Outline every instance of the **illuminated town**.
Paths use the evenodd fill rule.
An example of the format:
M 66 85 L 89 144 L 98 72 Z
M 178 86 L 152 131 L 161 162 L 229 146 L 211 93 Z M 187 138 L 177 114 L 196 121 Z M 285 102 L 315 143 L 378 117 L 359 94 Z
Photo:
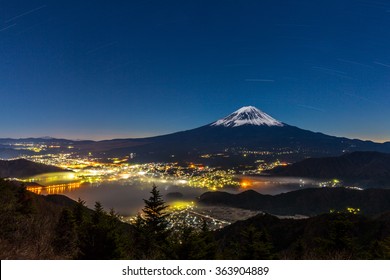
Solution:
M 91 152 L 86 155 L 81 155 L 75 151 L 73 146 L 62 147 L 57 145 L 49 145 L 38 143 L 13 143 L 12 146 L 17 147 L 22 150 L 31 151 L 35 153 L 23 155 L 22 158 L 47 165 L 59 167 L 67 171 L 74 172 L 66 177 L 62 178 L 39 176 L 25 180 L 27 182 L 35 182 L 48 187 L 55 185 L 63 188 L 64 184 L 52 184 L 51 181 L 73 181 L 73 187 L 75 186 L 74 181 L 96 183 L 96 182 L 126 180 L 128 179 L 139 180 L 145 182 L 160 182 L 164 183 L 168 182 L 213 190 L 217 190 L 226 187 L 247 187 L 245 182 L 243 183 L 236 179 L 234 175 L 241 174 L 260 174 L 264 171 L 269 170 L 277 166 L 283 166 L 289 164 L 278 160 L 270 162 L 259 160 L 255 161 L 256 168 L 252 170 L 248 170 L 244 171 L 205 166 L 201 164 L 189 163 L 184 166 L 174 163 L 154 163 L 138 164 L 128 163 L 134 154 L 121 158 L 111 158 L 103 159 L 99 157 L 94 157 Z M 199 156 L 203 158 L 209 158 L 219 156 L 228 156 L 224 154 L 207 154 Z M 241 153 L 243 158 L 255 153 L 255 151 L 246 151 Z M 268 155 L 272 152 L 261 151 L 256 154 L 261 155 Z

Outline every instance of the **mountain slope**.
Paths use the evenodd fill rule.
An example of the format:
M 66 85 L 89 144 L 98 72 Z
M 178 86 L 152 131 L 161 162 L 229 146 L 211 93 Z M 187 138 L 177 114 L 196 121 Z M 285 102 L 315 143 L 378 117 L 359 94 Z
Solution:
M 356 151 L 371 151 L 390 152 L 390 143 L 383 144 L 366 141 L 331 136 L 306 130 L 280 122 L 268 115 L 253 107 L 249 106 L 240 109 L 226 117 L 207 125 L 190 130 L 160 136 L 138 139 L 119 139 L 97 143 L 97 145 L 105 145 L 109 154 L 122 155 L 136 152 L 136 160 L 141 161 L 154 160 L 178 160 L 194 160 L 199 159 L 199 155 L 207 153 L 220 153 L 240 150 L 263 151 L 277 154 L 284 153 L 277 158 L 282 159 L 286 158 L 292 161 L 317 156 L 339 155 L 345 152 Z M 116 146 L 120 142 L 120 147 Z

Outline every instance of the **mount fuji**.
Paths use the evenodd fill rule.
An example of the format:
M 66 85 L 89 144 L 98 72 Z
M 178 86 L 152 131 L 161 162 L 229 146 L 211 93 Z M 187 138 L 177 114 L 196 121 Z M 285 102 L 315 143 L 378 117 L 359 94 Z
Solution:
M 103 152 L 110 155 L 121 156 L 133 153 L 136 161 L 201 161 L 209 155 L 220 155 L 223 162 L 233 160 L 234 155 L 239 156 L 248 151 L 250 155 L 261 154 L 262 158 L 269 156 L 282 160 L 295 161 L 310 157 L 335 156 L 354 151 L 367 151 L 390 152 L 390 142 L 381 144 L 368 141 L 331 136 L 321 133 L 302 129 L 279 121 L 251 105 L 241 108 L 227 116 L 202 127 L 160 136 L 134 139 L 118 139 L 94 142 L 93 149 L 97 152 Z
M 261 125 L 272 126 L 284 126 L 282 123 L 276 120 L 267 114 L 252 106 L 247 106 L 239 109 L 228 116 L 213 123 L 210 125 L 213 126 L 236 127 L 246 125 L 263 126 Z

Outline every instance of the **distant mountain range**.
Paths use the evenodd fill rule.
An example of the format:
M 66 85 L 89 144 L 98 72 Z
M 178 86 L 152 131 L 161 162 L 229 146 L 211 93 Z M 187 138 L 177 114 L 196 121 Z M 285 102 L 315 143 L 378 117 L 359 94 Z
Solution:
M 37 163 L 23 159 L 19 159 L 17 160 L 0 160 L 0 178 L 21 178 L 28 177 L 40 174 L 54 172 L 60 172 L 65 170 L 54 166 L 44 165 L 46 164 Z
M 301 161 L 288 166 L 278 167 L 270 171 L 271 175 L 282 176 L 305 177 L 311 178 L 332 179 L 334 178 L 341 179 L 347 183 L 352 184 L 357 183 L 365 185 L 386 186 L 390 187 L 390 154 L 375 152 L 354 152 L 337 157 L 311 158 Z
M 209 164 L 213 160 L 201 156 L 207 154 L 213 154 L 224 153 L 230 155 L 239 154 L 243 151 L 261 151 L 265 152 L 262 157 L 268 152 L 280 159 L 294 162 L 309 157 L 333 156 L 354 151 L 369 151 L 390 152 L 390 142 L 381 143 L 331 136 L 298 128 L 276 120 L 267 114 L 252 106 L 248 106 L 239 109 L 226 117 L 204 126 L 193 129 L 155 137 L 128 139 L 117 139 L 101 141 L 73 141 L 61 139 L 36 139 L 30 141 L 41 141 L 45 143 L 56 142 L 74 146 L 74 151 L 81 153 L 91 152 L 102 157 L 115 156 L 125 156 L 133 153 L 134 160 L 139 162 L 156 161 L 202 161 Z M 0 139 L 3 148 L 10 148 L 4 144 L 15 140 L 9 139 Z M 233 162 L 239 161 L 240 157 L 234 158 Z M 225 162 L 230 161 L 225 158 Z
M 299 215 L 314 216 L 319 214 L 328 213 L 331 211 L 345 211 L 347 207 L 358 208 L 361 214 L 368 215 L 374 215 L 390 211 L 390 190 L 382 189 L 370 189 L 361 191 L 342 188 L 315 188 L 311 189 L 306 189 L 279 194 L 274 196 L 270 195 L 264 195 L 252 190 L 250 190 L 237 194 L 232 194 L 224 192 L 207 192 L 201 195 L 199 199 L 199 203 L 210 205 L 219 205 L 242 208 L 252 210 L 258 210 L 277 215 Z

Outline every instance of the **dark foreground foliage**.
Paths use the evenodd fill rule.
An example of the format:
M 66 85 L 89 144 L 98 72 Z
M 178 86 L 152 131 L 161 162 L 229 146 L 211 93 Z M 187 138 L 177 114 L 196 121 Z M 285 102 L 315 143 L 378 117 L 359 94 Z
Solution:
M 153 187 L 150 198 L 145 201 L 145 206 L 135 225 L 122 223 L 114 211 L 106 212 L 100 203 L 96 203 L 93 211 L 85 207 L 83 200 L 75 202 L 63 196 L 40 196 L 29 192 L 21 185 L 0 179 L 0 259 L 390 259 L 390 213 L 374 217 L 368 217 L 346 213 L 325 214 L 302 220 L 279 219 L 267 214 L 259 215 L 245 221 L 237 222 L 219 231 L 209 232 L 206 221 L 200 229 L 187 226 L 171 229 L 166 221 L 166 206 L 157 188 Z

